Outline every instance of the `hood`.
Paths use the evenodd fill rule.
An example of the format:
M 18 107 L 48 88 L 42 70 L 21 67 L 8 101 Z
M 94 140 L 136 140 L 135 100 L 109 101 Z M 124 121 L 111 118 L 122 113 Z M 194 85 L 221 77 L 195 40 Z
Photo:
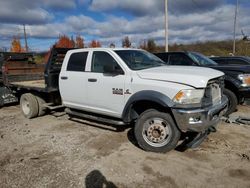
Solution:
M 250 73 L 250 65 L 215 65 L 217 66 L 212 66 L 210 67 L 224 72 L 225 71 L 235 72 L 240 73 Z
M 173 82 L 177 83 L 191 86 L 197 88 L 204 88 L 207 86 L 207 82 L 212 79 L 220 77 L 224 75 L 225 74 L 221 72 L 210 68 L 204 68 L 192 66 L 163 66 L 159 67 L 143 70 L 137 72 L 138 76 L 143 79 L 154 80 L 164 81 L 169 82 Z

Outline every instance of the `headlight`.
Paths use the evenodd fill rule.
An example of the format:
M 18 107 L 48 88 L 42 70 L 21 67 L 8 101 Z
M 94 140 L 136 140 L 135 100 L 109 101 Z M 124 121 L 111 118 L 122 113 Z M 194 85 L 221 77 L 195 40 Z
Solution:
M 192 90 L 182 90 L 176 94 L 176 95 L 173 99 L 174 102 L 180 104 L 196 104 L 201 103 L 201 101 L 204 95 L 205 90 L 203 89 L 194 89 Z
M 242 74 L 237 77 L 242 81 L 242 86 L 245 87 L 250 86 L 250 74 Z

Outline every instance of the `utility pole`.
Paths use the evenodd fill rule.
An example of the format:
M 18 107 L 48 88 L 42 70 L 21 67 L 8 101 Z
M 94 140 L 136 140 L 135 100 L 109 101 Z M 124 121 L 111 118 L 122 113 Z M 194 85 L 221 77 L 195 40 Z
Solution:
M 165 0 L 165 51 L 168 52 L 169 51 L 168 46 L 168 0 Z
M 234 21 L 234 34 L 233 49 L 233 55 L 235 55 L 236 51 L 236 32 L 237 22 L 238 8 L 239 4 L 239 0 L 236 0 L 235 14 Z
M 26 31 L 25 24 L 23 26 L 24 30 L 24 34 L 25 46 L 26 52 L 28 52 L 28 48 L 27 39 Z

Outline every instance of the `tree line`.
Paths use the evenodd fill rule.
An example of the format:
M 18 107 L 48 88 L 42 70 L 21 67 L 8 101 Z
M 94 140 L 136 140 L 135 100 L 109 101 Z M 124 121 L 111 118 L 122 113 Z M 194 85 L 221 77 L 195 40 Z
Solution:
M 194 51 L 199 52 L 205 55 L 212 56 L 210 55 L 219 56 L 224 56 L 229 55 L 232 51 L 232 47 L 233 41 L 229 40 L 225 41 L 212 41 L 198 42 L 190 44 L 174 44 L 169 46 L 169 51 Z M 86 45 L 84 38 L 79 35 L 75 37 L 70 37 L 66 35 L 60 35 L 58 39 L 53 46 L 59 48 L 84 48 L 88 47 L 93 48 L 102 47 L 101 42 L 97 40 L 93 40 Z M 148 40 L 143 40 L 138 44 L 137 48 L 141 48 L 150 52 L 164 52 L 165 47 L 156 43 L 154 39 L 146 39 Z M 237 40 L 236 45 L 236 55 L 243 55 L 250 56 L 250 45 L 249 41 L 241 40 Z M 26 50 L 21 46 L 20 38 L 16 37 L 12 38 L 10 52 L 25 52 Z M 129 48 L 134 47 L 129 37 L 125 36 L 121 42 L 121 46 L 125 48 Z M 110 42 L 109 47 L 114 48 L 115 44 Z

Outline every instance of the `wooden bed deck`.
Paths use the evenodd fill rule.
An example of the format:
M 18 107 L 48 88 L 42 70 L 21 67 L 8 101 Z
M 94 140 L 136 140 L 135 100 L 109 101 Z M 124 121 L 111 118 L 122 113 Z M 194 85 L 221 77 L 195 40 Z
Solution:
M 11 85 L 19 86 L 24 87 L 39 88 L 44 89 L 46 88 L 45 84 L 45 80 L 35 80 L 31 81 L 27 81 L 15 82 L 11 82 Z

